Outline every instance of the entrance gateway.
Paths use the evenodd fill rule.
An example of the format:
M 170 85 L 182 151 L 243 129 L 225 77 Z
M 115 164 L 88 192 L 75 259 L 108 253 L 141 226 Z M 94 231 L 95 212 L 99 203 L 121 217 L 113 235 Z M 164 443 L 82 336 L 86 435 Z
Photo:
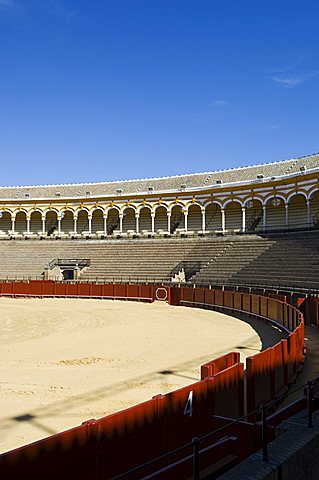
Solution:
M 91 263 L 91 259 L 54 259 L 45 266 L 44 273 L 44 279 L 47 280 L 51 279 L 58 280 L 78 280 L 83 272 L 89 267 Z

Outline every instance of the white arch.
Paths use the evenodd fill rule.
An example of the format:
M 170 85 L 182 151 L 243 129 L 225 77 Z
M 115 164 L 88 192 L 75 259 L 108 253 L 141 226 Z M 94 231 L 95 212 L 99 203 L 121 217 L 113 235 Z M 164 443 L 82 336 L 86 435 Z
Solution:
M 136 207 L 133 205 L 124 205 L 122 208 L 121 206 L 120 213 L 124 214 L 124 212 L 128 209 L 133 209 L 135 214 L 136 212 Z
M 28 215 L 31 217 L 32 214 L 36 212 L 38 212 L 42 215 L 41 216 L 43 215 L 43 210 L 42 210 L 38 208 L 34 208 L 28 211 Z
M 89 210 L 89 214 L 93 216 L 94 212 L 97 211 L 101 211 L 104 216 L 105 211 L 104 208 L 99 206 L 100 207 L 93 207 L 93 208 Z
M 168 213 L 168 208 L 169 208 L 167 204 L 163 202 L 164 203 L 158 203 L 154 204 L 152 212 L 153 210 L 154 214 L 158 208 L 163 207 L 165 208 Z
M 118 214 L 120 213 L 120 208 L 116 205 L 110 205 L 106 207 L 105 210 L 105 215 L 108 215 L 109 211 L 114 209 L 115 210 L 119 213 Z
M 259 197 L 255 196 L 247 198 L 242 205 L 246 207 L 247 203 L 250 201 L 257 201 L 261 203 L 262 206 L 263 202 L 263 199 Z
M 277 194 L 272 194 L 266 197 L 263 202 L 263 206 L 267 206 L 267 205 L 271 199 L 276 198 L 281 198 L 279 199 L 283 200 L 284 204 L 288 203 L 287 202 L 286 198 L 281 194 L 279 194 L 275 193 Z
M 18 208 L 14 210 L 13 211 L 14 216 L 15 216 L 19 213 L 22 212 L 20 213 L 25 213 L 27 216 L 28 212 L 26 209 L 22 208 Z
M 203 206 L 205 209 L 205 211 L 207 207 L 212 204 L 212 205 L 215 204 L 219 206 L 221 209 L 222 207 L 222 203 L 218 200 L 206 200 L 208 201 L 204 202 Z
M 224 210 L 228 204 L 233 203 L 238 203 L 242 208 L 243 206 L 243 204 L 241 200 L 237 199 L 231 199 L 227 200 L 223 205 Z
M 54 208 L 48 208 L 44 210 L 43 209 L 43 213 L 42 215 L 46 217 L 49 212 L 55 212 L 58 216 L 59 212 L 58 209 Z
M 89 208 L 84 206 L 82 207 L 76 208 L 74 211 L 74 213 L 77 217 L 81 210 L 82 211 L 86 211 L 88 215 L 89 213 Z
M 151 205 L 149 204 L 143 204 L 139 205 L 136 209 L 136 213 L 140 213 L 140 211 L 144 208 L 146 208 L 150 210 L 151 213 L 153 210 Z
M 202 212 L 203 208 L 203 205 L 200 203 L 196 201 L 195 202 L 191 201 L 187 203 L 186 202 L 185 209 L 186 211 L 190 211 L 188 210 L 193 206 L 198 206 Z
M 308 193 L 307 196 L 307 200 L 311 200 L 313 196 L 316 192 L 319 192 L 319 188 L 316 186 L 317 187 L 313 187 Z
M 298 192 L 294 192 L 289 195 L 287 199 L 287 203 L 289 203 L 292 197 L 293 198 L 294 196 L 301 195 L 306 199 L 307 202 L 307 194 L 305 192 L 301 192 L 302 191 Z
M 167 212 L 171 213 L 173 209 L 173 208 L 178 207 L 180 207 L 182 212 L 183 210 L 184 212 L 185 206 L 182 202 L 175 202 L 171 204 L 170 204 L 167 210 Z

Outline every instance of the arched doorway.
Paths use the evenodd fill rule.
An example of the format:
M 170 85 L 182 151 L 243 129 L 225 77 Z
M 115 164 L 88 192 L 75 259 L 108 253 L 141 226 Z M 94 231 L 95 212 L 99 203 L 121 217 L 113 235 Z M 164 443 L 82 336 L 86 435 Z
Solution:
M 168 231 L 168 226 L 167 209 L 163 206 L 161 206 L 156 209 L 155 214 L 155 232 L 157 232 L 160 230 L 164 231 Z
M 139 229 L 141 233 L 146 232 L 151 232 L 152 230 L 152 225 L 151 212 L 150 208 L 146 207 L 142 207 L 140 211 L 139 225 Z
M 257 199 L 253 199 L 247 201 L 245 205 L 246 209 L 246 232 L 252 232 L 259 231 L 263 230 L 263 211 L 262 202 Z
M 39 211 L 35 211 L 31 213 L 30 220 L 30 233 L 37 234 L 41 234 L 42 230 L 42 216 L 40 212 Z
M 215 203 L 211 203 L 206 206 L 205 213 L 205 228 L 207 231 L 216 232 L 214 231 L 219 230 L 222 228 L 221 209 L 220 205 Z
M 266 230 L 271 230 L 282 229 L 286 228 L 286 213 L 284 201 L 279 197 L 273 197 L 268 200 L 266 206 Z
M 319 190 L 316 190 L 312 195 L 310 199 L 311 205 L 311 221 L 313 226 L 315 227 L 319 227 Z
M 202 230 L 202 214 L 201 207 L 195 204 L 190 206 L 188 210 L 188 214 L 187 223 L 188 223 L 187 227 L 188 231 L 193 231 L 197 233 Z
M 174 233 L 177 229 L 184 229 L 185 227 L 184 217 L 185 218 L 181 205 L 175 205 L 171 210 L 171 224 L 170 233 Z
M 2 211 L 4 212 L 0 212 L 0 230 L 5 233 L 8 234 L 12 229 L 12 225 L 11 214 L 10 212 Z
M 45 224 L 45 230 L 48 236 L 51 236 L 58 227 L 57 217 L 57 213 L 54 211 L 48 211 L 46 215 Z
M 133 208 L 129 207 L 124 210 L 123 215 L 122 232 L 124 233 L 128 233 L 126 232 L 131 231 L 135 232 L 136 230 L 136 226 L 135 211 Z
M 92 216 L 91 228 L 91 232 L 94 233 L 100 232 L 103 233 L 104 231 L 104 224 L 103 211 L 100 209 L 95 209 Z
M 288 227 L 302 228 L 308 226 L 308 221 L 307 204 L 305 196 L 300 194 L 297 194 L 290 198 L 288 205 Z
M 27 231 L 27 226 L 26 213 L 22 211 L 21 211 L 17 213 L 15 221 L 15 232 L 21 234 L 22 234 Z
M 232 201 L 226 205 L 225 210 L 225 226 L 226 230 L 241 230 L 242 228 L 242 207 L 239 202 L 233 201 Z
M 82 234 L 82 232 L 88 232 L 89 228 L 88 216 L 88 212 L 85 210 L 81 210 L 78 212 L 77 223 L 77 232 L 78 234 Z
M 68 234 L 74 232 L 74 220 L 73 211 L 68 210 L 64 210 L 61 215 L 61 232 L 64 234 Z
M 120 225 L 119 214 L 118 210 L 114 208 L 111 208 L 108 213 L 107 222 L 107 233 L 108 235 L 112 235 L 114 231 L 115 230 L 119 230 Z

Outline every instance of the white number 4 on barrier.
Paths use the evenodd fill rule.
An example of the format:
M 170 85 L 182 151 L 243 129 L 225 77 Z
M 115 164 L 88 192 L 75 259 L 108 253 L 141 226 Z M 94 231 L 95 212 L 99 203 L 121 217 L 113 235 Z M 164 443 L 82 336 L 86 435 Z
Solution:
M 193 391 L 190 391 L 189 394 L 184 410 L 184 415 L 186 415 L 190 417 L 192 417 L 193 413 Z

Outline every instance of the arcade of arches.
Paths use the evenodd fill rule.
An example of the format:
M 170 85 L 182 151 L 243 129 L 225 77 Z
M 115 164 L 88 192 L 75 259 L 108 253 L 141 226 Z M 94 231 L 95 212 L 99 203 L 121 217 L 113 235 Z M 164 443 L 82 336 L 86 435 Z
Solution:
M 305 194 L 297 193 L 292 195 L 287 199 L 280 195 L 269 197 L 265 200 L 254 198 L 242 202 L 238 199 L 232 199 L 224 202 L 216 201 L 203 203 L 193 202 L 184 203 L 180 201 L 171 203 L 114 205 L 104 207 L 98 207 L 74 209 L 35 209 L 31 210 L 25 209 L 16 210 L 4 209 L 0 212 L 0 237 L 61 237 L 92 236 L 101 237 L 119 235 L 145 235 L 182 233 L 187 234 L 194 234 L 238 232 L 258 232 L 294 228 L 303 228 L 317 226 L 319 222 L 319 191 L 315 191 L 308 199 Z

